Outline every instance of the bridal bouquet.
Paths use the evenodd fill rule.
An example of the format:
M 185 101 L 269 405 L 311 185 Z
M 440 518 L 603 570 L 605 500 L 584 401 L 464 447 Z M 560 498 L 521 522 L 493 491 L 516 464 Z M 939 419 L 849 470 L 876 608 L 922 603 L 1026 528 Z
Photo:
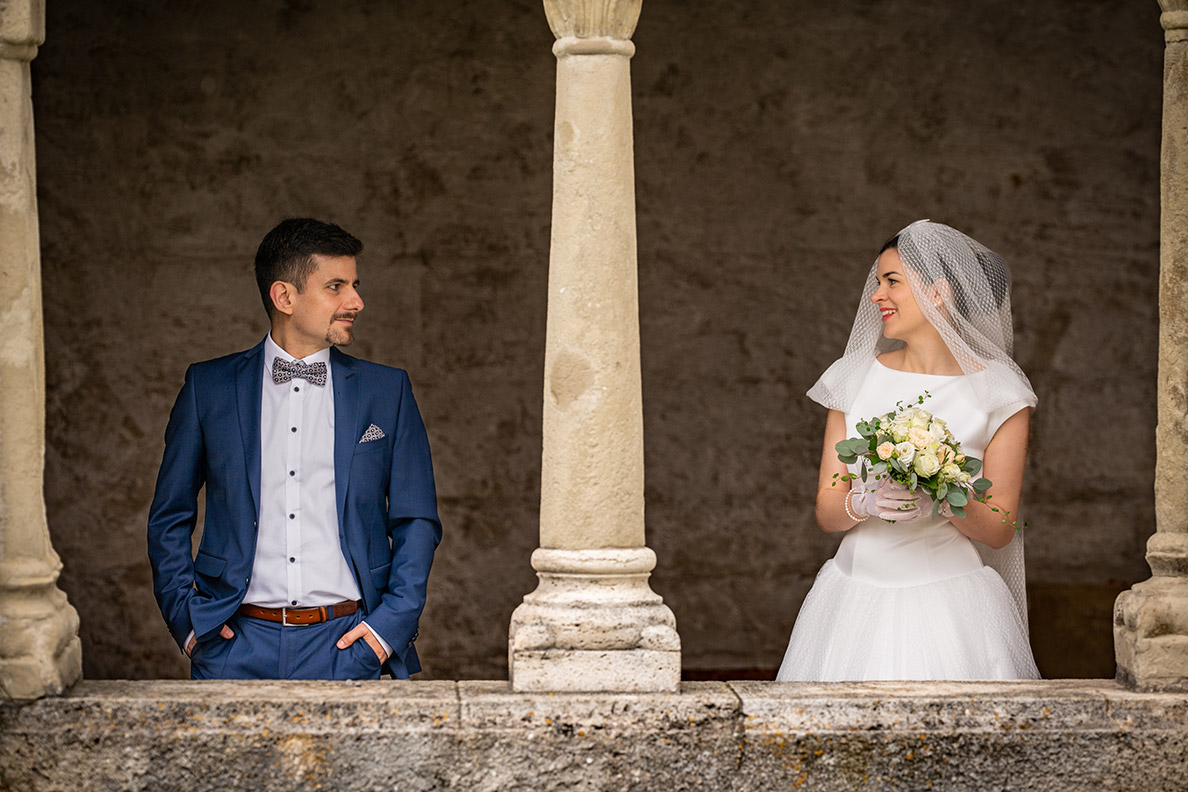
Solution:
M 984 478 L 974 478 L 982 468 L 982 462 L 965 454 L 943 420 L 920 407 L 930 395 L 927 391 L 906 407 L 900 401 L 894 411 L 870 420 L 859 422 L 856 427 L 861 436 L 840 441 L 835 446 L 840 461 L 848 465 L 859 463 L 859 474 L 835 475 L 835 479 L 847 481 L 860 477 L 865 482 L 871 474 L 877 479 L 888 477 L 913 491 L 924 489 L 934 500 L 932 516 L 936 517 L 943 503 L 947 503 L 954 516 L 965 517 L 965 508 L 971 497 L 984 502 L 992 482 Z

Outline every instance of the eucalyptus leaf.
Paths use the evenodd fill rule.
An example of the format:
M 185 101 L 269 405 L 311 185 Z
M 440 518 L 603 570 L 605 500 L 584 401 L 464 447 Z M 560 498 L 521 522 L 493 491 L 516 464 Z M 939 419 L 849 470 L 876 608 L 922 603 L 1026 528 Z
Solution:
M 984 478 L 980 478 L 974 481 L 973 481 L 971 485 L 974 490 L 980 494 L 985 493 L 992 486 L 992 482 L 989 480 Z
M 962 488 L 955 488 L 948 493 L 947 501 L 954 507 L 963 507 L 968 504 L 969 500 L 968 494 Z
M 860 438 L 852 438 L 841 441 L 834 446 L 839 455 L 845 454 L 849 456 L 857 456 L 864 455 L 867 450 L 867 442 Z
M 966 516 L 966 512 L 964 508 L 958 506 L 954 506 L 950 508 L 955 516 L 964 518 Z

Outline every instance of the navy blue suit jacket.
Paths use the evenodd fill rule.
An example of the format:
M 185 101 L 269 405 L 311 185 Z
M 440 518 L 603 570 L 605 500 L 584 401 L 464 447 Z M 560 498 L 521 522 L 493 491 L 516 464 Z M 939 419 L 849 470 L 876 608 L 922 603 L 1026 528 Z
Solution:
M 166 444 L 148 524 L 148 548 L 157 600 L 174 640 L 181 646 L 192 628 L 198 638 L 212 637 L 241 605 L 252 575 L 260 504 L 260 420 L 264 341 L 250 350 L 189 366 L 165 433 Z M 367 621 L 394 649 L 387 668 L 399 678 L 421 670 L 414 642 L 426 596 L 426 585 L 434 552 L 441 536 L 429 444 L 406 371 L 351 358 L 332 347 L 331 366 L 335 416 L 334 465 L 340 549 L 362 593 Z M 197 495 L 206 486 L 204 530 L 196 557 L 191 556 L 191 536 L 197 522 Z M 358 442 L 371 423 L 385 432 L 380 441 Z

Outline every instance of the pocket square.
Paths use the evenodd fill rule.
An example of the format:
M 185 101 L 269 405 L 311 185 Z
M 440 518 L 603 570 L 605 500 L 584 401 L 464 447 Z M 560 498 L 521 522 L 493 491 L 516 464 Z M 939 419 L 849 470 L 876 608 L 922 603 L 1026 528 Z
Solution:
M 384 432 L 379 427 L 374 424 L 370 424 L 358 442 L 363 443 L 381 439 L 386 436 Z

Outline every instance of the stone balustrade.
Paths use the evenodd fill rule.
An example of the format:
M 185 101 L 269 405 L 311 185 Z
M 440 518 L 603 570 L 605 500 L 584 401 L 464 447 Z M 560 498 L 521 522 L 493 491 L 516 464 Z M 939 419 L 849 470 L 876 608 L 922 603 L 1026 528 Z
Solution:
M 33 792 L 71 788 L 105 789 L 270 790 L 314 789 L 355 790 L 673 790 L 878 789 L 1151 791 L 1181 789 L 1188 774 L 1188 694 L 1135 693 L 1114 681 L 1069 682 L 800 684 L 758 682 L 686 683 L 676 693 L 516 693 L 504 682 L 82 682 L 66 696 L 0 707 L 0 788 Z

